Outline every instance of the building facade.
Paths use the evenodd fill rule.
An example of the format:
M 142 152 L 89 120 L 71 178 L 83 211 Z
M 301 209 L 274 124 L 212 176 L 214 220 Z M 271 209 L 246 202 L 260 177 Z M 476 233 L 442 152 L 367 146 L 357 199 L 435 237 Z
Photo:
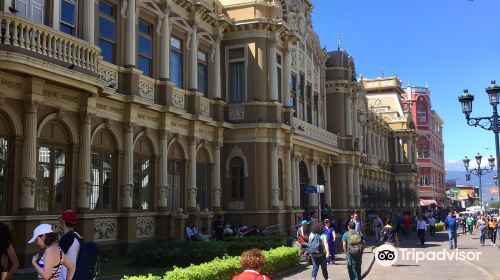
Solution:
M 444 147 L 442 135 L 443 122 L 437 113 L 432 108 L 430 88 L 424 87 L 407 86 L 405 89 L 405 103 L 411 110 L 412 117 L 416 125 L 417 137 L 417 154 L 418 178 L 420 206 L 426 208 L 430 207 L 434 209 L 438 208 L 442 209 L 446 207 L 445 171 L 444 160 Z
M 59 216 L 64 209 L 76 209 L 79 215 L 77 229 L 85 238 L 99 243 L 104 250 L 122 253 L 135 244 L 154 240 L 183 239 L 185 223 L 191 219 L 200 227 L 210 227 L 214 215 L 222 215 L 233 223 L 290 226 L 320 206 L 331 206 L 336 216 L 347 216 L 353 211 L 369 210 L 392 212 L 415 207 L 411 192 L 414 187 L 414 128 L 400 107 L 397 78 L 393 82 L 391 98 L 373 98 L 380 90 L 368 80 L 357 81 L 353 59 L 344 50 L 328 53 L 322 49 L 311 23 L 312 2 L 305 0 L 255 1 L 231 0 L 162 0 L 36 1 L 2 0 L 0 18 L 0 188 L 1 221 L 10 224 L 16 237 L 15 245 L 22 259 L 28 260 L 36 248 L 25 244 L 37 223 L 47 222 L 60 231 Z M 303 192 L 303 185 L 325 185 L 325 194 L 311 195 Z M 379 104 L 390 100 L 388 109 Z

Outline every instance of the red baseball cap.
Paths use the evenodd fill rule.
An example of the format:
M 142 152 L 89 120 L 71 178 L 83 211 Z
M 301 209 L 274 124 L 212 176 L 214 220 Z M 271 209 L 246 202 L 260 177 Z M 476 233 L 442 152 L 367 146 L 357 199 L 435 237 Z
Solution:
M 65 222 L 73 224 L 76 224 L 77 220 L 77 214 L 73 211 L 71 210 L 67 210 L 63 212 L 61 216 L 61 220 L 63 220 Z

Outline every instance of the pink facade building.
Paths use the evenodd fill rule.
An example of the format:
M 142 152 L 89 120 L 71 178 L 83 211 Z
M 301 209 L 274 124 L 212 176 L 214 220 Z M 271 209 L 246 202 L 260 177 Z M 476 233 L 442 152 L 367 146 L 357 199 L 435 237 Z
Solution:
M 446 195 L 445 188 L 444 148 L 442 134 L 443 122 L 437 113 L 432 108 L 431 97 L 431 93 L 428 87 L 423 87 L 407 86 L 405 90 L 405 106 L 410 108 L 413 120 L 416 126 L 417 136 L 416 144 L 417 148 L 418 182 L 418 194 L 421 208 L 445 208 Z

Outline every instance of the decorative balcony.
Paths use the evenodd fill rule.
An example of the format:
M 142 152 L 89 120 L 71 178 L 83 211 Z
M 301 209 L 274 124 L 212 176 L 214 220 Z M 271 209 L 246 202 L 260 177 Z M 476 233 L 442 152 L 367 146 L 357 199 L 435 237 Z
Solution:
M 315 140 L 332 147 L 338 147 L 338 136 L 328 131 L 296 118 L 293 119 L 297 134 L 304 136 L 313 140 Z
M 97 71 L 98 77 L 102 84 L 103 84 L 105 88 L 109 88 L 116 91 L 118 88 L 119 66 L 106 62 L 101 60 L 99 63 L 98 69 Z
M 99 48 L 85 41 L 55 30 L 47 26 L 30 21 L 28 19 L 10 14 L 0 12 L 0 48 L 11 51 L 20 50 L 20 52 L 31 53 L 43 58 L 53 59 L 69 68 L 79 67 L 97 74 L 97 63 L 100 52 Z
M 184 110 L 186 109 L 185 91 L 181 89 L 174 87 L 172 91 L 172 106 L 176 108 L 178 108 Z
M 207 117 L 211 117 L 211 109 L 210 111 L 211 105 L 211 100 L 207 98 L 203 97 L 200 97 L 200 115 Z
M 139 78 L 139 90 L 138 95 L 145 98 L 152 100 L 154 100 L 154 98 L 155 80 L 152 78 L 142 75 Z

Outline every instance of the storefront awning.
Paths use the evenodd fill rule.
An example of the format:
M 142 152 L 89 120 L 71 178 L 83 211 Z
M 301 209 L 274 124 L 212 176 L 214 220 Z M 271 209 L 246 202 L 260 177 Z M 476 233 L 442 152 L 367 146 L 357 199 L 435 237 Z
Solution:
M 437 202 L 436 201 L 432 199 L 428 200 L 424 199 L 420 199 L 420 205 L 421 207 L 425 206 L 429 206 L 433 204 L 436 204 L 437 206 Z

